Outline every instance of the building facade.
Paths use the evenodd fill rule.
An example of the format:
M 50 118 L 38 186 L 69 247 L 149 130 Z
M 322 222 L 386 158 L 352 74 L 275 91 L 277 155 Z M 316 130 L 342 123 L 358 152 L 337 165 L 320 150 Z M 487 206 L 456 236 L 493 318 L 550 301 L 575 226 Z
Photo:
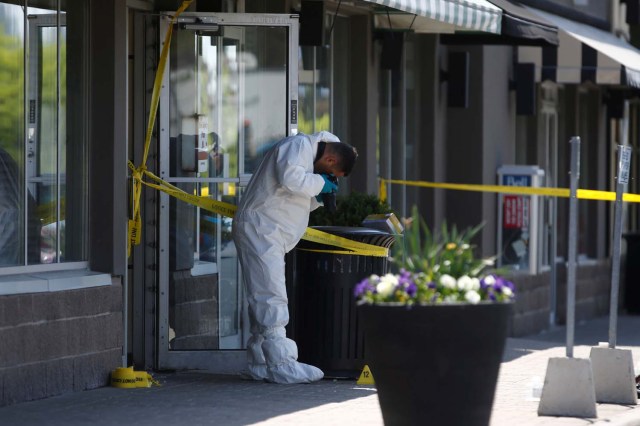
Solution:
M 188 193 L 235 204 L 266 149 L 288 134 L 329 130 L 359 149 L 360 161 L 340 191 L 378 192 L 378 179 L 495 185 L 503 166 L 529 166 L 547 187 L 569 187 L 570 137 L 581 137 L 580 188 L 614 190 L 617 144 L 638 146 L 639 51 L 631 45 L 639 17 L 637 1 L 490 0 L 470 12 L 461 1 L 461 10 L 410 9 L 405 1 L 196 0 L 174 21 L 173 16 L 183 2 L 170 0 L 0 0 L 0 111 L 0 406 L 108 384 L 109 371 L 125 364 L 141 369 L 206 369 L 230 374 L 242 368 L 248 329 L 236 253 L 230 237 L 232 218 L 192 205 L 146 186 L 138 199 L 132 189 L 132 171 L 143 168 Z M 565 320 L 568 203 L 563 198 L 504 199 L 495 193 L 434 189 L 388 184 L 389 202 L 399 216 L 407 216 L 415 204 L 433 229 L 445 221 L 460 228 L 485 222 L 477 243 L 482 256 L 497 254 L 514 279 L 519 294 L 510 334 L 533 333 Z M 579 201 L 577 319 L 608 314 L 613 203 L 603 201 Z M 140 211 L 141 244 L 129 246 L 128 226 Z M 638 229 L 637 208 L 630 204 L 625 211 L 628 230 Z M 634 151 L 629 192 L 636 192 L 637 157 Z M 517 223 L 506 220 L 506 203 L 516 206 Z M 156 92 L 159 110 L 149 120 Z M 161 80 L 155 77 L 167 58 Z

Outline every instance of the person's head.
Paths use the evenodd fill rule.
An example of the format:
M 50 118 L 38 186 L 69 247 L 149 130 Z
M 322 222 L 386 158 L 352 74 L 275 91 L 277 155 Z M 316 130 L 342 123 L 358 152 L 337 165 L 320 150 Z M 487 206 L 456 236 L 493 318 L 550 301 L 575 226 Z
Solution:
M 319 159 L 314 162 L 314 172 L 322 174 L 332 174 L 338 177 L 348 176 L 350 173 L 355 163 L 358 156 L 357 150 L 352 146 L 346 143 L 340 142 L 327 143 L 321 142 L 324 146 L 324 151 Z

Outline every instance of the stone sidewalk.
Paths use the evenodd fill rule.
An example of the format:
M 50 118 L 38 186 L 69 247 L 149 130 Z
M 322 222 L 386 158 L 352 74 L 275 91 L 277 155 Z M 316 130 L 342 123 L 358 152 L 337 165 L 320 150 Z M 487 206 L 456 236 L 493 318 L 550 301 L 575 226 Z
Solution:
M 200 372 L 181 372 L 168 374 L 153 374 L 164 386 L 145 389 L 118 389 L 107 387 L 0 408 L 0 425 L 106 425 L 132 424 L 139 425 L 308 425 L 312 426 L 341 425 L 383 425 L 375 387 L 357 385 L 351 380 L 326 380 L 308 385 L 276 385 L 258 382 L 244 381 L 237 377 L 216 375 Z M 548 358 L 565 356 L 565 329 L 560 327 L 545 334 L 508 340 L 500 373 L 490 426 L 585 425 L 640 425 L 640 409 L 636 407 L 611 404 L 597 404 L 597 419 L 542 417 L 537 416 L 538 401 L 532 398 L 532 382 L 536 376 L 544 380 Z M 588 357 L 591 346 L 608 339 L 608 318 L 601 318 L 576 325 L 574 357 Z M 618 347 L 632 349 L 635 365 L 640 367 L 640 316 L 623 316 L 618 321 Z M 460 399 L 460 409 L 464 409 L 464 399 Z

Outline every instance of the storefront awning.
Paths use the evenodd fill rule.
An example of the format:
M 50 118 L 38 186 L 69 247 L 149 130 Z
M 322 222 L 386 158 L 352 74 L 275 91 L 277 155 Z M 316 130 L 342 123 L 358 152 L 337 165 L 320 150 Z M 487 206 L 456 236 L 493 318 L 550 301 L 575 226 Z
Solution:
M 458 31 L 479 31 L 500 34 L 502 10 L 496 6 L 485 0 L 366 0 L 366 1 L 397 10 L 387 11 L 376 15 L 376 28 L 411 29 L 417 32 L 450 33 Z
M 517 39 L 521 42 L 544 43 L 554 45 L 558 45 L 558 30 L 557 26 L 542 19 L 530 12 L 524 7 L 509 0 L 489 0 L 495 5 L 499 7 L 503 10 L 502 26 L 502 35 L 506 37 L 512 37 Z
M 518 47 L 518 62 L 536 64 L 536 81 L 551 80 L 560 83 L 572 83 L 577 84 L 588 81 L 598 84 L 619 84 L 640 88 L 640 51 L 624 40 L 617 37 L 611 33 L 546 12 L 529 8 L 532 12 L 559 28 L 559 44 L 557 48 L 544 48 Z
M 482 33 L 482 34 L 457 33 L 453 35 L 443 35 L 442 40 L 443 44 L 479 44 L 502 45 L 554 46 L 558 44 L 558 28 L 553 24 L 546 21 L 528 10 L 524 7 L 509 0 L 488 0 L 493 4 L 502 9 L 501 34 Z

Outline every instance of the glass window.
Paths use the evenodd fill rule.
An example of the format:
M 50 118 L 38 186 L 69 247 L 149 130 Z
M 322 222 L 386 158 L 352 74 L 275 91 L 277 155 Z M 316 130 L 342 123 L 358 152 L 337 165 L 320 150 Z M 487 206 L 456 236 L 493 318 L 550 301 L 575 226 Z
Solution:
M 299 131 L 303 133 L 308 134 L 323 130 L 331 130 L 331 81 L 330 60 L 331 49 L 327 46 L 301 46 L 299 52 L 299 118 Z
M 2 40 L 0 47 L 0 266 L 11 266 L 25 263 L 25 217 L 24 213 L 25 199 L 24 172 L 24 89 L 25 85 L 24 54 L 25 35 L 24 26 L 24 13 L 21 6 L 0 3 L 0 36 Z
M 277 27 L 256 27 L 224 26 L 224 34 L 206 33 L 195 38 L 189 32 L 177 31 L 173 35 L 170 65 L 171 69 L 171 92 L 173 96 L 170 112 L 171 150 L 175 163 L 171 172 L 171 177 L 195 177 L 228 178 L 253 173 L 267 150 L 287 134 L 287 125 L 286 111 L 272 106 L 286 103 L 287 85 L 287 29 Z M 204 163 L 199 164 L 194 143 L 199 143 L 200 155 L 206 163 L 208 151 L 211 168 Z M 243 163 L 238 163 L 239 149 L 243 155 Z
M 349 80 L 351 76 L 349 22 L 349 18 L 332 15 L 325 17 L 325 24 L 331 43 L 325 46 L 300 46 L 299 51 L 299 84 L 298 88 L 299 104 L 298 130 L 303 133 L 308 134 L 323 130 L 327 130 L 332 132 L 345 142 L 354 143 L 349 138 L 350 85 Z M 348 193 L 350 181 L 343 179 L 340 183 L 340 193 Z M 335 44 L 334 40 L 341 40 Z
M 76 1 L 44 0 L 29 2 L 29 7 L 0 3 L 0 75 L 0 146 L 0 266 L 16 266 L 86 260 L 86 186 L 86 77 L 86 3 Z

